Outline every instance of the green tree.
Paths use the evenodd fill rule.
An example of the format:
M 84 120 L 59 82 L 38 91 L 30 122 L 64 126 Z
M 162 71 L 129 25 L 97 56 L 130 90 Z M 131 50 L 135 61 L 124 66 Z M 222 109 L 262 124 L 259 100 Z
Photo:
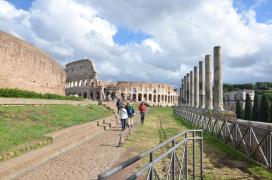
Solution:
M 260 121 L 265 122 L 269 122 L 270 118 L 270 106 L 269 97 L 265 94 L 263 95 L 262 96 L 260 108 Z
M 243 110 L 242 105 L 239 99 L 238 99 L 236 103 L 236 115 L 238 119 L 242 119 L 243 117 Z
M 256 121 L 260 120 L 259 119 L 260 104 L 259 97 L 257 94 L 255 94 L 254 99 L 254 103 L 252 112 L 252 116 L 251 120 Z
M 247 120 L 251 120 L 252 110 L 252 102 L 249 94 L 247 92 L 246 97 L 245 108 L 244 115 L 244 119 Z
M 272 123 L 272 100 L 270 100 L 270 123 Z

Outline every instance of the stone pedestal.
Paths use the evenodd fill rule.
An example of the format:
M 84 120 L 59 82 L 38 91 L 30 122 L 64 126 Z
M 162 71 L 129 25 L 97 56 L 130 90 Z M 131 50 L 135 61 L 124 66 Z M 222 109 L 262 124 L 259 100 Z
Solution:
M 216 46 L 215 48 L 214 46 L 214 110 L 217 111 L 222 111 L 223 109 L 223 89 L 222 76 L 222 72 L 221 55 L 221 48 L 220 46 Z
M 205 109 L 213 109 L 213 98 L 212 94 L 213 96 L 212 89 L 212 66 L 211 62 L 210 55 L 206 55 L 205 58 Z
M 199 73 L 198 68 L 196 65 L 194 68 L 194 107 L 197 108 L 199 107 Z
M 204 82 L 205 84 L 204 75 L 204 65 L 202 61 L 200 61 L 199 64 L 199 108 L 200 108 L 204 109 L 205 107 L 205 89 Z

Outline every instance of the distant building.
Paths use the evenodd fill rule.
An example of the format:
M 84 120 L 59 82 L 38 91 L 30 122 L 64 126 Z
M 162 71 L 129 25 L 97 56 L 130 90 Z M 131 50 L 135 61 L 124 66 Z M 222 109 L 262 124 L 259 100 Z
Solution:
M 237 91 L 224 92 L 224 99 L 223 97 L 224 103 L 224 109 L 226 110 L 235 111 L 236 107 L 236 103 L 238 99 L 240 100 L 243 107 L 245 106 L 246 94 L 249 94 L 253 104 L 255 92 L 254 90 L 239 90 Z
M 122 81 L 112 82 L 108 81 L 98 80 L 96 72 L 94 65 L 91 60 L 87 59 L 83 59 L 69 63 L 65 66 L 65 70 L 67 75 L 67 79 L 65 89 L 66 95 L 74 95 L 95 100 L 112 100 L 118 98 L 124 100 L 131 100 L 137 102 L 145 101 L 151 105 L 160 106 L 168 106 L 177 105 L 178 99 L 178 91 L 168 84 L 158 83 L 134 82 Z

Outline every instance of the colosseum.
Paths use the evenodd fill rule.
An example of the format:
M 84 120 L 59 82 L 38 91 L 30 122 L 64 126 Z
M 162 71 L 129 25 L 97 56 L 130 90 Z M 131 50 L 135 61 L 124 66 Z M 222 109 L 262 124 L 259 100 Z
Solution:
M 65 95 L 64 87 L 66 79 L 66 74 L 62 67 L 49 56 L 39 49 L 28 43 L 9 34 L 0 31 L 0 88 L 16 88 L 33 91 L 41 93 L 52 93 L 61 95 Z
M 131 82 L 125 81 L 112 82 L 99 80 L 97 78 L 97 74 L 94 65 L 90 59 L 86 59 L 75 61 L 70 63 L 65 66 L 65 70 L 67 74 L 67 79 L 66 83 L 65 88 L 66 95 L 74 95 L 96 100 L 113 100 L 117 98 L 124 100 L 132 100 L 136 102 L 144 101 L 150 105 L 159 106 L 171 106 L 177 104 L 178 98 L 177 90 L 171 86 L 166 84 L 160 83 Z

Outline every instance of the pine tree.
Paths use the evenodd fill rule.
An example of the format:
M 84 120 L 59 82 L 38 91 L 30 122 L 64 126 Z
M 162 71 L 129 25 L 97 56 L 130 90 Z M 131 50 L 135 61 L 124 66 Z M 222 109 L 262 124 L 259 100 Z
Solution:
M 252 112 L 252 116 L 251 120 L 256 121 L 260 120 L 259 119 L 260 104 L 259 97 L 259 96 L 255 94 L 254 99 L 254 103 Z
M 244 118 L 246 120 L 251 120 L 252 110 L 252 104 L 251 99 L 249 94 L 247 92 L 246 97 L 245 105 Z
M 263 94 L 262 97 L 260 108 L 260 121 L 265 122 L 269 122 L 270 118 L 270 104 L 269 99 L 267 95 Z
M 270 121 L 268 122 L 272 123 L 272 99 L 270 102 Z
M 243 117 L 243 110 L 242 105 L 239 99 L 238 99 L 236 103 L 236 115 L 238 119 L 242 119 Z

